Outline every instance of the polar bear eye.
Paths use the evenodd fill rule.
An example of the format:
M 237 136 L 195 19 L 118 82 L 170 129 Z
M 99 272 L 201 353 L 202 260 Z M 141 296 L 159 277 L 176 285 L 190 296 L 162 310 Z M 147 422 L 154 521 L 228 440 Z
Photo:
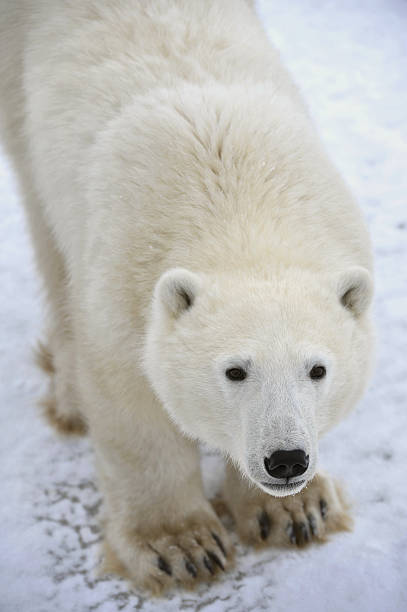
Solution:
M 326 374 L 326 369 L 324 366 L 320 365 L 316 365 L 310 370 L 309 375 L 312 380 L 318 380 L 324 378 Z
M 238 367 L 232 367 L 234 368 L 227 369 L 225 373 L 227 378 L 232 381 L 240 381 L 244 380 L 247 376 L 247 372 L 243 369 Z

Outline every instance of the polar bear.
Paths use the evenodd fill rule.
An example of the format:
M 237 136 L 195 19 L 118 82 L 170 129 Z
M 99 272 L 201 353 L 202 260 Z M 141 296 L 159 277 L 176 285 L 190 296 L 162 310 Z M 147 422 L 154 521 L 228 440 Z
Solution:
M 302 545 L 349 526 L 350 518 L 340 488 L 329 476 L 318 472 L 318 439 L 349 412 L 361 396 L 369 374 L 372 345 L 370 306 L 372 295 L 372 260 L 369 236 L 359 209 L 322 147 L 303 100 L 265 34 L 250 2 L 239 0 L 181 0 L 64 2 L 60 0 L 18 0 L 1 5 L 1 134 L 17 173 L 49 306 L 47 341 L 39 359 L 52 376 L 46 412 L 55 425 L 65 431 L 89 431 L 106 508 L 105 541 L 107 566 L 125 574 L 139 587 L 158 593 L 177 585 L 188 587 L 218 575 L 233 562 L 231 539 L 203 493 L 198 448 L 200 440 L 219 450 L 228 460 L 224 496 L 243 540 L 254 545 Z

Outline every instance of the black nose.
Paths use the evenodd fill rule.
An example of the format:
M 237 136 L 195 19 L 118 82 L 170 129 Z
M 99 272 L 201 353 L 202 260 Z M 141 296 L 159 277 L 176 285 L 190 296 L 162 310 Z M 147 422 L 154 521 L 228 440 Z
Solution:
M 264 459 L 264 463 L 267 473 L 275 478 L 289 478 L 303 474 L 307 470 L 309 463 L 309 456 L 301 449 L 287 451 L 281 450 L 273 452 L 269 457 Z

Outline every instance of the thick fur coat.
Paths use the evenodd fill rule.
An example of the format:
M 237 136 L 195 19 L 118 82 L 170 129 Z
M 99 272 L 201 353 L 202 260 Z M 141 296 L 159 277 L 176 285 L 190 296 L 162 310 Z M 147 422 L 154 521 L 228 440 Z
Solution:
M 340 489 L 329 477 L 317 473 L 317 439 L 353 408 L 367 382 L 371 350 L 369 308 L 372 292 L 372 264 L 369 238 L 360 211 L 325 153 L 299 93 L 266 36 L 250 2 L 242 0 L 87 0 L 16 0 L 0 6 L 0 124 L 2 139 L 16 170 L 49 307 L 47 339 L 39 360 L 52 376 L 46 414 L 63 431 L 90 431 L 106 508 L 105 541 L 106 566 L 129 575 L 135 585 L 157 593 L 178 583 L 188 587 L 214 576 L 233 560 L 230 538 L 203 493 L 197 440 L 218 448 L 229 459 L 224 495 L 243 539 L 254 544 L 304 544 L 350 524 Z M 272 465 L 273 452 L 302 452 L 300 463 Z

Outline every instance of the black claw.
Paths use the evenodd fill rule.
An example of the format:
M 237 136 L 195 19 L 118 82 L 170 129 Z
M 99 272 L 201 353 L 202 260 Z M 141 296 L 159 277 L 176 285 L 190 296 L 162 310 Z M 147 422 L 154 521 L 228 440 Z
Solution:
M 170 576 L 172 575 L 172 571 L 171 567 L 165 559 L 160 556 L 159 558 L 158 556 L 158 568 Z
M 222 542 L 217 534 L 211 532 L 211 534 L 214 540 L 223 554 L 226 559 L 227 557 L 226 551 Z
M 206 550 L 206 552 L 211 561 L 224 571 L 225 569 L 223 564 L 219 558 L 214 552 Z
M 317 522 L 314 515 L 310 513 L 307 516 L 308 521 L 311 533 L 314 537 L 317 533 Z
M 188 559 L 185 559 L 185 567 L 189 574 L 196 578 L 198 573 L 196 566 Z
M 289 538 L 290 543 L 295 545 L 296 543 L 296 537 L 293 523 L 288 523 L 286 527 L 286 531 Z
M 203 559 L 203 562 L 208 571 L 213 575 L 215 573 L 214 570 L 213 564 L 209 558 L 205 556 Z
M 306 543 L 310 541 L 310 535 L 307 524 L 303 522 L 302 522 L 298 524 L 298 525 L 301 536 L 301 538 L 302 542 Z
M 303 522 L 298 523 L 294 523 L 294 527 L 293 527 L 295 542 L 299 547 L 309 542 L 311 537 L 307 524 Z
M 270 532 L 271 524 L 270 519 L 267 513 L 263 510 L 258 519 L 258 521 L 260 529 L 260 536 L 263 541 L 266 540 Z
M 323 499 L 321 499 L 319 504 L 320 506 L 320 510 L 323 520 L 326 520 L 328 512 L 328 506 L 327 502 Z

